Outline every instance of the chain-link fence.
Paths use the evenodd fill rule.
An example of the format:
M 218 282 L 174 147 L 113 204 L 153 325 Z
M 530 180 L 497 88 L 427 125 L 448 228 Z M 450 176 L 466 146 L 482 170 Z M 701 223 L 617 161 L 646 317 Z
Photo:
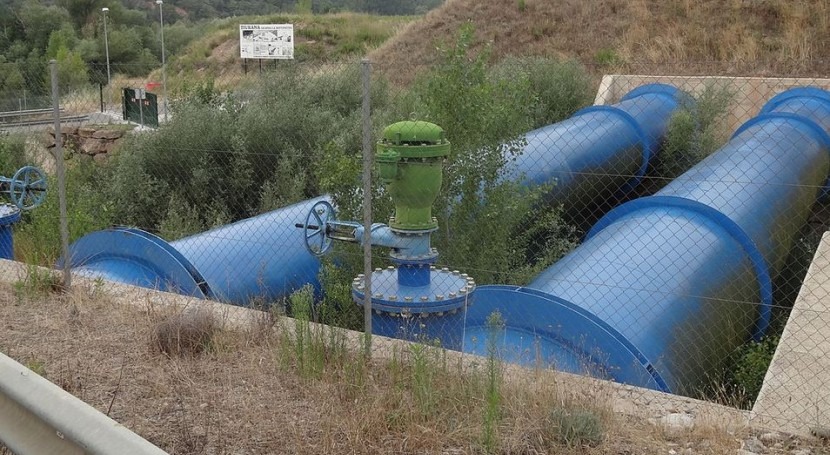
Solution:
M 603 68 L 539 58 L 515 58 L 490 66 L 458 49 L 447 49 L 436 65 L 395 69 L 380 62 L 248 64 L 212 78 L 181 74 L 125 80 L 94 86 L 59 71 L 59 110 L 50 109 L 47 63 L 39 65 L 36 79 L 0 92 L 0 169 L 7 194 L 15 194 L 14 172 L 27 163 L 43 169 L 50 187 L 44 201 L 14 226 L 14 258 L 30 263 L 70 265 L 75 273 L 296 315 L 306 298 L 314 300 L 307 317 L 326 324 L 427 343 L 533 367 L 550 368 L 748 408 L 754 404 L 759 419 L 801 419 L 817 426 L 829 425 L 823 381 L 830 321 L 821 237 L 830 224 L 824 199 L 830 166 L 830 80 L 815 78 L 602 75 Z M 57 174 L 66 165 L 66 224 L 71 248 L 62 254 Z M 629 65 L 630 74 L 654 74 L 648 66 Z M 62 148 L 64 159 L 55 161 L 54 149 Z

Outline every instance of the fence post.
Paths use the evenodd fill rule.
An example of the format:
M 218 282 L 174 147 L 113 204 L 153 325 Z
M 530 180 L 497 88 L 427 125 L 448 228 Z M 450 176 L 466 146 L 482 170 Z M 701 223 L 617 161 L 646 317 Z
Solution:
M 69 255 L 69 239 L 66 196 L 65 168 L 64 155 L 62 145 L 62 137 L 60 113 L 60 106 L 58 82 L 58 74 L 57 63 L 54 59 L 50 61 L 53 112 L 55 135 L 55 146 L 54 153 L 58 191 L 59 205 L 59 226 L 61 241 L 61 252 L 63 259 L 63 287 L 68 290 L 71 285 L 71 261 Z
M 364 306 L 364 355 L 368 360 L 371 356 L 372 324 L 372 294 L 371 290 L 372 264 L 371 228 L 372 220 L 372 191 L 371 180 L 373 159 L 372 136 L 370 80 L 371 74 L 371 61 L 365 58 L 361 61 L 362 85 L 362 125 L 363 165 L 363 222 L 364 228 L 363 235 L 364 273 L 365 279 Z

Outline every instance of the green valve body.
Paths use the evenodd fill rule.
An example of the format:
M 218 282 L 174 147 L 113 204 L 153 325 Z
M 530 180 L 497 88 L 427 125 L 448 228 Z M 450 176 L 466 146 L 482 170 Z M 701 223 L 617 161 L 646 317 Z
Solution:
M 378 149 L 376 157 L 379 175 L 387 186 L 396 208 L 394 218 L 390 220 L 390 228 L 403 231 L 421 231 L 437 229 L 437 223 L 432 216 L 432 206 L 441 188 L 444 158 L 450 154 L 450 143 L 446 140 L 444 130 L 436 124 L 420 121 L 403 121 L 391 125 L 384 129 L 381 140 L 377 145 Z

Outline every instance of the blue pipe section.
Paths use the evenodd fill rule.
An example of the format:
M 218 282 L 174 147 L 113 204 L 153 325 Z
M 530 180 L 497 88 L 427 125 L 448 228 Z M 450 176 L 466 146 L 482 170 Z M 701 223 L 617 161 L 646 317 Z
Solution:
M 628 92 L 618 104 L 592 106 L 582 109 L 568 119 L 527 133 L 524 137 L 526 143 L 505 175 L 506 180 L 517 181 L 529 186 L 552 185 L 546 196 L 546 202 L 553 204 L 567 201 L 569 205 L 580 207 L 585 203 L 614 196 L 621 196 L 635 187 L 646 173 L 651 160 L 657 153 L 665 137 L 672 114 L 685 105 L 691 105 L 692 99 L 677 88 L 663 84 L 646 84 Z
M 294 223 L 302 223 L 315 202 L 329 199 L 323 196 L 170 243 L 154 235 L 135 228 L 117 227 L 89 234 L 76 241 L 70 249 L 72 267 L 80 274 L 244 305 L 252 298 L 280 299 L 309 282 L 318 289 L 319 261 L 305 249 L 301 230 L 294 227 Z M 637 185 L 665 136 L 671 115 L 689 98 L 676 88 L 662 84 L 649 84 L 634 89 L 613 106 L 593 106 L 578 112 L 570 119 L 531 132 L 526 135 L 527 144 L 508 171 L 507 177 L 529 185 L 554 183 L 549 201 L 566 201 L 577 207 L 583 196 L 606 198 Z M 372 234 L 377 240 L 411 249 L 429 256 L 433 254 L 428 243 L 409 242 L 405 246 L 381 229 Z M 413 283 L 422 283 L 425 270 L 414 268 L 409 277 Z
M 0 203 L 0 259 L 13 260 L 14 258 L 13 237 L 12 226 L 21 219 L 21 212 L 19 208 L 11 204 Z
M 730 353 L 752 336 L 759 338 L 768 327 L 772 300 L 772 281 L 781 270 L 790 249 L 830 174 L 830 92 L 812 88 L 790 90 L 771 99 L 757 116 L 740 127 L 726 145 L 658 192 L 655 196 L 637 199 L 614 209 L 596 223 L 581 246 L 536 277 L 526 288 L 507 286 L 483 286 L 477 290 L 476 305 L 468 310 L 464 351 L 486 353 L 482 340 L 494 331 L 485 324 L 489 313 L 500 312 L 508 325 L 498 332 L 500 347 L 510 359 L 524 363 L 542 362 L 566 371 L 592 374 L 621 382 L 685 395 L 693 394 L 724 367 Z
M 303 221 L 315 203 L 329 200 L 328 196 L 322 196 L 169 243 L 156 236 L 136 228 L 116 227 L 88 234 L 77 241 L 70 248 L 71 266 L 76 274 L 185 294 L 201 298 L 209 298 L 240 305 L 247 305 L 255 298 L 269 303 L 279 299 L 310 283 L 319 294 L 320 288 L 318 277 L 321 262 L 306 250 L 302 230 L 295 228 L 293 224 Z

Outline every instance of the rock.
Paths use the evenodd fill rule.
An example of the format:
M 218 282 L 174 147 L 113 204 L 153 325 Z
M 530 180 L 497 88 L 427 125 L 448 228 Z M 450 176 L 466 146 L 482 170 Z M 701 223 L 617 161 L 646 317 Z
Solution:
M 801 448 L 803 449 L 794 450 L 792 453 L 792 455 L 811 455 L 812 453 L 810 449 L 808 448 Z
M 61 131 L 62 135 L 76 135 L 78 132 L 78 127 L 68 126 L 62 126 Z M 50 136 L 55 137 L 55 129 L 53 125 L 49 125 L 46 129 L 46 131 Z
M 786 438 L 783 434 L 776 432 L 768 432 L 760 435 L 759 437 L 760 441 L 767 444 L 772 443 L 781 442 Z
M 650 420 L 652 423 L 663 428 L 669 435 L 675 435 L 687 431 L 694 427 L 695 420 L 692 415 L 684 413 L 673 413 L 662 417 L 662 418 Z
M 87 127 L 82 127 L 78 128 L 78 135 L 82 138 L 92 138 L 92 137 L 96 131 L 96 129 L 95 128 Z
M 754 436 L 744 441 L 743 449 L 756 453 L 762 453 L 766 448 L 762 442 L 758 438 Z
M 94 132 L 92 136 L 93 138 L 102 139 L 114 140 L 123 137 L 124 133 L 123 131 L 117 130 L 105 129 L 101 129 L 103 130 L 98 130 Z
M 102 139 L 87 138 L 83 142 L 80 147 L 80 151 L 85 154 L 94 155 L 105 153 L 106 149 L 107 141 Z
M 739 449 L 737 452 L 737 455 L 760 455 L 756 453 L 749 451 L 743 449 Z

